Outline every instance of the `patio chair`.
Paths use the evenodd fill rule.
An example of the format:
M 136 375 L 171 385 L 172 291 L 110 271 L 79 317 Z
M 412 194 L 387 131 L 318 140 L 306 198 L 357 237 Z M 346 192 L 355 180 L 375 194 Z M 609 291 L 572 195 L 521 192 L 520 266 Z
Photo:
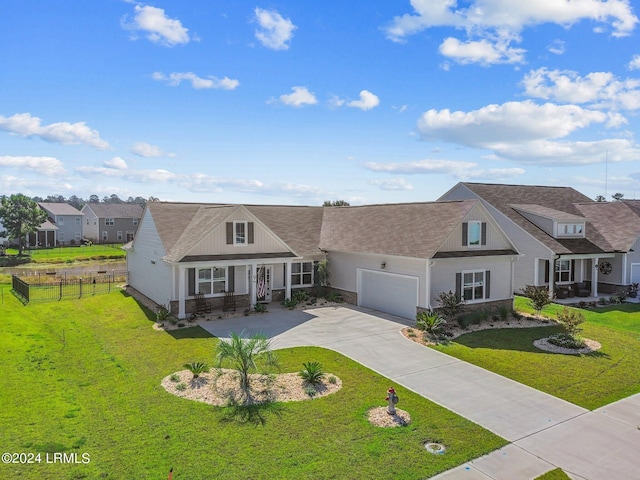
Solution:
M 233 310 L 234 312 L 236 309 L 236 302 L 235 293 L 232 291 L 226 291 L 225 294 L 223 306 L 223 311 Z
M 574 293 L 575 291 L 575 296 L 580 297 L 589 297 L 590 295 L 590 291 L 586 283 L 584 282 L 578 282 L 573 285 Z
M 199 293 L 195 295 L 196 314 L 211 313 L 212 309 L 211 302 L 205 299 L 203 293 Z

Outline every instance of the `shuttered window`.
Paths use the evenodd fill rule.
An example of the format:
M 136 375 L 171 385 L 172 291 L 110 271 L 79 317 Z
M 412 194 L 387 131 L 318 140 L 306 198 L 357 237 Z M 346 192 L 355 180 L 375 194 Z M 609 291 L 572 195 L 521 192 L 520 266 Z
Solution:
M 486 222 L 474 221 L 462 222 L 462 245 L 472 248 L 478 248 L 487 244 L 487 226 Z
M 231 245 L 239 245 L 254 244 L 254 222 L 235 221 L 226 223 L 226 244 Z
M 491 298 L 490 297 L 490 271 L 478 270 L 473 271 L 466 271 L 456 274 L 456 295 L 465 301 L 472 302 Z

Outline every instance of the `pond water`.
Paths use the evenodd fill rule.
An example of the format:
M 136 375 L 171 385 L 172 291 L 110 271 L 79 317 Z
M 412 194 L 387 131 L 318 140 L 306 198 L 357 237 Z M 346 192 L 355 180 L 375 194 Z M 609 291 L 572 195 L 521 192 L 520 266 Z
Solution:
M 5 274 L 10 275 L 14 274 L 19 275 L 25 275 L 42 274 L 48 272 L 54 272 L 58 273 L 65 272 L 71 275 L 82 275 L 99 272 L 111 273 L 113 271 L 119 272 L 127 270 L 126 261 L 116 261 L 101 263 L 90 263 L 79 265 L 59 264 L 55 264 L 43 266 L 25 265 L 14 267 L 8 267 L 0 268 L 0 274 Z

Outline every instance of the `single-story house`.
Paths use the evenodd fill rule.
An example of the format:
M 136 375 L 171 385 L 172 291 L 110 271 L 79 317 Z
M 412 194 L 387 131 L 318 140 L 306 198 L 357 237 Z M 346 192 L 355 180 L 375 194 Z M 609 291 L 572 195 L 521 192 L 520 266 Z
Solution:
M 86 203 L 81 210 L 84 215 L 84 220 L 82 228 L 82 234 L 84 239 L 89 240 L 94 243 L 120 243 L 132 241 L 134 237 L 144 210 L 141 205 L 130 203 L 113 204 L 103 203 Z
M 556 294 L 558 290 L 575 292 L 578 285 L 580 294 L 586 296 L 597 296 L 599 291 L 611 292 L 623 285 L 627 285 L 630 278 L 629 255 L 636 246 L 640 229 L 637 215 L 623 204 L 596 202 L 570 187 L 528 186 L 462 182 L 456 185 L 441 197 L 441 201 L 468 199 L 477 199 L 482 202 L 511 240 L 522 257 L 515 265 L 514 284 L 516 292 L 530 285 L 547 286 Z M 639 261 L 637 256 L 633 255 L 634 262 Z
M 241 304 L 246 306 L 289 298 L 294 289 L 312 287 L 315 282 L 315 263 L 326 258 L 329 262 L 331 288 L 349 302 L 413 319 L 417 311 L 439 307 L 435 297 L 442 292 L 455 291 L 470 305 L 484 308 L 511 307 L 513 296 L 513 266 L 518 257 L 516 248 L 481 201 L 472 200 L 352 207 L 318 207 L 230 205 L 153 202 L 146 205 L 137 234 L 127 254 L 130 285 L 159 304 L 166 305 L 181 319 L 194 310 L 196 293 L 202 294 L 220 308 L 231 291 Z

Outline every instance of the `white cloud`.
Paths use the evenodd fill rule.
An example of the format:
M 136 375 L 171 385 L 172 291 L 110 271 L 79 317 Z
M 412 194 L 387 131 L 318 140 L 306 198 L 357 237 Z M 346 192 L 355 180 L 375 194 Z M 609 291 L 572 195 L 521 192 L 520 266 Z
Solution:
M 0 129 L 19 136 L 28 137 L 38 137 L 46 141 L 70 145 L 81 144 L 88 145 L 103 150 L 109 148 L 109 144 L 105 141 L 101 139 L 99 133 L 95 130 L 90 129 L 84 122 L 71 123 L 60 122 L 42 126 L 40 118 L 31 116 L 31 113 L 22 113 L 8 117 L 0 116 Z
M 347 103 L 347 106 L 361 109 L 362 110 L 369 110 L 378 106 L 380 102 L 378 97 L 374 94 L 366 90 L 361 90 L 359 96 L 359 100 L 355 100 Z
M 636 54 L 632 59 L 628 65 L 629 70 L 635 70 L 640 69 L 640 54 Z
M 297 27 L 288 19 L 283 18 L 278 12 L 258 8 L 254 8 L 255 18 L 260 28 L 255 32 L 255 36 L 265 47 L 276 50 L 287 50 L 294 31 Z
M 115 157 L 111 159 L 104 162 L 103 165 L 108 168 L 111 168 L 121 170 L 126 170 L 128 167 L 126 163 L 122 158 L 118 157 Z
M 189 42 L 190 38 L 187 28 L 183 27 L 179 20 L 168 18 L 163 9 L 151 6 L 136 5 L 134 8 L 135 14 L 132 22 L 128 22 L 126 17 L 121 21 L 122 27 L 132 31 L 139 30 L 145 32 L 148 39 L 153 42 L 165 46 L 172 47 L 179 44 L 185 44 Z
M 441 54 L 463 64 L 477 63 L 483 65 L 488 65 L 502 63 L 523 63 L 525 50 L 510 47 L 507 41 L 502 40 L 495 42 L 484 39 L 477 41 L 470 41 L 462 42 L 455 38 L 449 37 L 443 41 L 439 48 Z
M 192 72 L 183 72 L 185 73 L 176 72 L 170 73 L 168 76 L 161 72 L 154 72 L 151 77 L 157 81 L 163 81 L 172 86 L 178 86 L 183 81 L 191 82 L 192 87 L 195 89 L 219 89 L 232 90 L 238 87 L 240 83 L 238 80 L 232 79 L 225 77 L 221 79 L 214 76 L 208 76 L 204 78 L 198 76 Z
M 630 35 L 638 22 L 628 1 L 624 0 L 612 0 L 534 1 L 472 0 L 464 3 L 465 9 L 455 0 L 410 0 L 414 13 L 395 17 L 385 30 L 388 39 L 397 42 L 403 42 L 409 36 L 433 27 L 451 27 L 466 31 L 467 41 L 462 41 L 452 38 L 447 39 L 440 47 L 440 53 L 462 63 L 481 63 L 487 65 L 495 63 L 520 63 L 524 61 L 524 50 L 510 47 L 512 43 L 521 41 L 520 34 L 527 27 L 548 23 L 557 24 L 567 27 L 582 21 L 599 22 L 599 27 L 603 25 L 613 28 L 612 35 L 618 37 Z M 555 47 L 554 54 L 564 49 Z M 604 31 L 601 27 L 594 31 Z
M 607 108 L 633 110 L 640 109 L 640 80 L 636 79 L 619 80 L 611 72 L 593 72 L 583 77 L 579 76 L 577 72 L 565 70 L 549 70 L 544 68 L 529 72 L 522 81 L 525 90 L 525 94 L 532 97 L 561 102 L 591 104 L 596 108 Z
M 137 142 L 131 147 L 131 152 L 139 156 L 150 158 L 151 157 L 173 157 L 176 155 L 172 153 L 167 153 L 158 146 L 149 144 L 144 142 Z
M 412 185 L 402 178 L 395 178 L 391 179 L 379 180 L 374 180 L 369 183 L 378 186 L 381 190 L 392 191 L 406 191 L 413 190 L 413 185 Z
M 16 156 L 0 156 L 0 167 L 14 168 L 22 170 L 23 169 L 31 170 L 39 174 L 47 176 L 58 176 L 63 175 L 66 173 L 61 162 L 57 159 L 53 157 Z
M 503 180 L 519 176 L 524 174 L 525 170 L 521 168 L 481 168 L 476 162 L 466 162 L 456 161 L 427 159 L 423 160 L 408 162 L 386 163 L 380 163 L 370 162 L 363 166 L 370 171 L 394 174 L 424 175 L 426 174 L 431 175 L 436 174 L 447 175 L 454 178 L 468 180 L 472 179 L 499 180 Z M 407 185 L 411 188 L 403 188 L 405 189 L 414 188 L 402 179 L 398 179 L 394 182 L 384 180 L 371 182 L 381 187 L 389 190 L 393 189 L 400 190 L 403 185 Z M 384 188 L 383 185 L 387 187 L 398 187 L 396 188 Z
M 547 50 L 552 53 L 557 55 L 561 55 L 565 53 L 566 49 L 565 42 L 561 40 L 557 39 L 547 46 Z
M 446 141 L 472 147 L 493 148 L 504 143 L 514 143 L 542 139 L 563 137 L 575 131 L 586 127 L 593 123 L 605 123 L 610 120 L 610 115 L 598 111 L 584 109 L 575 105 L 557 105 L 550 103 L 539 105 L 528 100 L 521 102 L 510 102 L 500 105 L 489 105 L 477 110 L 468 112 L 432 109 L 424 113 L 418 121 L 418 129 L 424 139 Z
M 567 26 L 586 20 L 612 25 L 614 36 L 625 36 L 630 34 L 638 22 L 628 1 L 624 0 L 525 1 L 484 0 L 471 0 L 466 8 L 459 8 L 457 0 L 410 0 L 415 13 L 395 17 L 386 30 L 388 38 L 394 41 L 401 41 L 406 37 L 431 27 L 446 26 L 473 31 L 490 29 L 503 32 L 518 33 L 526 27 L 547 23 L 552 23 Z
M 279 97 L 280 100 L 283 104 L 296 107 L 300 107 L 304 105 L 313 105 L 317 104 L 317 100 L 314 94 L 304 87 L 300 86 L 296 86 L 292 87 L 293 92 L 290 94 L 284 94 Z

